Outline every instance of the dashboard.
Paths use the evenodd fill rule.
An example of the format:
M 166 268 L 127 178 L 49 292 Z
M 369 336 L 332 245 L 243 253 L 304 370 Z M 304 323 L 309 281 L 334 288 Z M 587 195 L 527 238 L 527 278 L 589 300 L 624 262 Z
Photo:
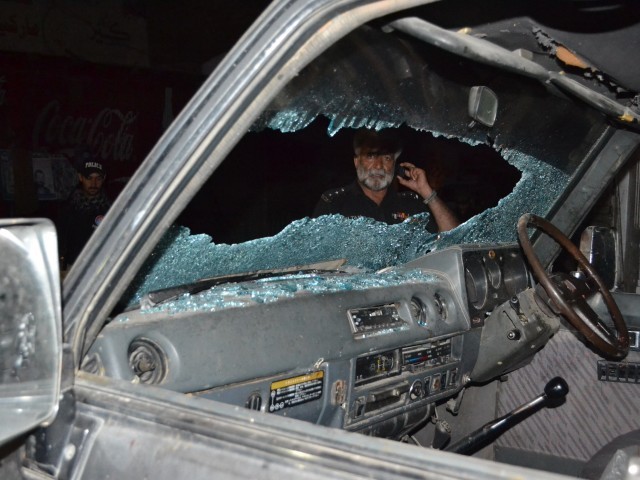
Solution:
M 431 416 L 436 403 L 457 395 L 468 383 L 491 379 L 528 361 L 559 327 L 558 318 L 540 306 L 518 245 L 468 245 L 433 252 L 403 266 L 365 274 L 338 272 L 306 272 L 221 285 L 151 307 L 142 307 L 116 315 L 103 330 L 82 363 L 84 371 L 154 385 L 255 410 L 377 436 L 398 438 Z

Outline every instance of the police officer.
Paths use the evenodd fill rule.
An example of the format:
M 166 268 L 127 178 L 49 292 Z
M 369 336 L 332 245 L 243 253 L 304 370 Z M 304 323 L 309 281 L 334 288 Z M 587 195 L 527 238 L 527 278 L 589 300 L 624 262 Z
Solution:
M 61 258 L 61 268 L 64 270 L 74 262 L 91 235 L 100 224 L 111 205 L 110 201 L 103 190 L 106 174 L 103 163 L 92 156 L 88 151 L 83 151 L 76 162 L 79 183 L 76 189 L 70 196 L 63 207 L 59 224 L 59 251 Z
M 396 176 L 396 161 L 402 150 L 398 137 L 390 130 L 375 131 L 366 129 L 359 129 L 354 136 L 354 160 L 357 176 L 357 181 L 349 185 L 325 192 L 317 204 L 314 213 L 314 217 L 330 214 L 340 214 L 347 217 L 365 216 L 390 224 L 399 223 L 418 213 L 429 211 L 436 224 L 426 226 L 431 231 L 446 231 L 460 225 L 455 215 L 429 184 L 425 171 L 408 162 L 399 163 L 401 168 Z M 395 176 L 400 184 L 406 187 L 411 191 L 399 192 L 391 185 Z

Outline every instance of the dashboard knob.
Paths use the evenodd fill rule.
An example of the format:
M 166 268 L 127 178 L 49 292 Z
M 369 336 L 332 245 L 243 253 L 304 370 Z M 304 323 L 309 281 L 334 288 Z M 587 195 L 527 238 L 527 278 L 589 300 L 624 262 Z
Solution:
M 411 400 L 416 400 L 422 398 L 424 395 L 424 389 L 423 384 L 420 380 L 416 380 L 412 385 L 409 392 Z

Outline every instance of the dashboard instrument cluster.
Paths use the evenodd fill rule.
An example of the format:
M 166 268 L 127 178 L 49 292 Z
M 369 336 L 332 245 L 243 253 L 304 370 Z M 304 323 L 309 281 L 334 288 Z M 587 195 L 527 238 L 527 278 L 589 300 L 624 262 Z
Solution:
M 472 250 L 463 252 L 464 276 L 468 305 L 472 327 L 478 327 L 484 325 L 484 320 L 496 306 L 500 305 L 531 285 L 532 281 L 521 253 L 517 248 L 502 249 Z

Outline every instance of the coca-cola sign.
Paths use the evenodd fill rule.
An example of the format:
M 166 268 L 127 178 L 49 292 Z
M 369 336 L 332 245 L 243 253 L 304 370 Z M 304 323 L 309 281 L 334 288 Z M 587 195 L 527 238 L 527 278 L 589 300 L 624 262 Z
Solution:
M 67 148 L 82 145 L 88 145 L 96 156 L 104 160 L 110 160 L 125 162 L 132 160 L 134 149 L 134 131 L 138 113 L 131 110 L 125 111 L 114 108 L 105 107 L 93 116 L 74 115 L 63 111 L 59 100 L 52 100 L 38 113 L 32 138 L 32 148 L 36 150 L 43 148 Z
M 163 121 L 171 119 L 169 113 L 176 111 L 191 97 L 201 80 L 162 72 L 126 69 L 85 63 L 58 58 L 40 57 L 37 70 L 31 58 L 0 52 L 0 101 L 5 90 L 7 100 L 0 108 L 0 149 L 18 148 L 32 153 L 59 154 L 73 161 L 77 152 L 86 149 L 105 165 L 111 182 L 122 181 L 131 176 L 164 132 Z M 172 92 L 167 96 L 167 89 Z

